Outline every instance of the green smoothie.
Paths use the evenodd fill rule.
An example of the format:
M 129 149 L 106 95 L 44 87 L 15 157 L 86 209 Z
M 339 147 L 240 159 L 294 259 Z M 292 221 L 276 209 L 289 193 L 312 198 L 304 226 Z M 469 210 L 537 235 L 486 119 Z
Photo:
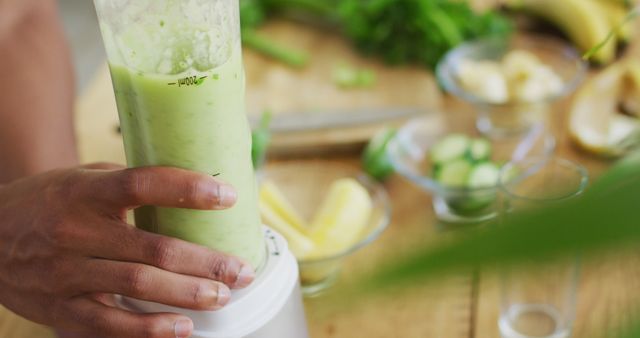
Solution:
M 239 40 L 230 50 L 228 59 L 207 70 L 192 67 L 175 75 L 144 72 L 112 63 L 110 67 L 129 167 L 154 166 L 173 166 L 209 174 L 233 185 L 239 194 L 236 205 L 230 209 L 222 211 L 204 211 L 151 207 L 147 206 L 136 210 L 136 226 L 152 232 L 179 238 L 244 258 L 257 267 L 262 262 L 265 252 L 264 243 L 257 205 L 257 193 L 254 174 L 251 162 L 251 136 L 244 105 L 245 81 Z

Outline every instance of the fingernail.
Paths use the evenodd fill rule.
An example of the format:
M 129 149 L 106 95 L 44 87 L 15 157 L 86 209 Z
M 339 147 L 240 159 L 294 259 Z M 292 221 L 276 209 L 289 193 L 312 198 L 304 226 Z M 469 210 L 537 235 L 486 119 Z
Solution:
M 230 207 L 234 205 L 237 199 L 237 194 L 235 190 L 232 186 L 224 184 L 218 184 L 218 206 L 223 207 Z
M 175 324 L 175 332 L 176 338 L 189 338 L 193 330 L 193 324 L 191 320 L 187 319 L 179 319 Z
M 246 264 L 244 264 L 239 272 L 235 283 L 234 284 L 234 288 L 242 288 L 246 287 L 252 283 L 255 277 L 255 273 L 252 267 Z
M 229 301 L 231 297 L 231 293 L 229 289 L 225 286 L 221 284 L 219 284 L 217 292 L 217 304 L 215 304 L 219 307 L 226 305 Z

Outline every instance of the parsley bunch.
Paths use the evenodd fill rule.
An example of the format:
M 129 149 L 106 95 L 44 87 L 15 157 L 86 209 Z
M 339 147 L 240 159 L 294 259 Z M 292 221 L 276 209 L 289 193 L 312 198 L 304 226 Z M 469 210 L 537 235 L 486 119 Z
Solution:
M 433 69 L 443 55 L 463 41 L 484 37 L 506 37 L 512 29 L 510 21 L 498 13 L 492 11 L 477 13 L 471 8 L 467 1 L 457 0 L 241 0 L 243 25 L 255 27 L 272 14 L 281 13 L 293 13 L 300 14 L 315 21 L 324 21 L 338 26 L 345 36 L 351 40 L 358 49 L 366 55 L 380 57 L 389 64 L 420 64 Z

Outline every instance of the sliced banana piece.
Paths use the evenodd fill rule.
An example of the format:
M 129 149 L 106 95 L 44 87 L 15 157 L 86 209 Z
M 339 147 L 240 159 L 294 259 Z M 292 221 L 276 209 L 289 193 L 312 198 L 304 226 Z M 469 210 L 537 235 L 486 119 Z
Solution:
M 309 255 L 313 257 L 320 257 L 338 253 L 343 251 L 354 245 L 358 240 L 366 226 L 372 213 L 373 203 L 367 190 L 356 180 L 349 177 L 335 181 L 331 186 L 329 192 L 312 223 L 310 232 L 311 238 L 317 245 L 316 250 Z
M 314 251 L 315 245 L 312 240 L 300 232 L 285 220 L 274 210 L 270 208 L 270 206 L 263 203 L 260 203 L 259 207 L 262 220 L 265 224 L 277 231 L 286 238 L 290 249 L 297 259 L 303 259 L 307 257 L 310 252 Z
M 285 221 L 304 234 L 308 231 L 308 226 L 303 218 L 299 214 L 293 206 L 287 199 L 277 186 L 272 181 L 265 181 L 260 188 L 260 201 L 267 205 Z

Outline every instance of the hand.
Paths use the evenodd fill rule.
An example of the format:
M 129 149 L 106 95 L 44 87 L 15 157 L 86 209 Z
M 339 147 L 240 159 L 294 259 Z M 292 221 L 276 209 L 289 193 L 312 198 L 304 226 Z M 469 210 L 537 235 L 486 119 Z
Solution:
M 235 204 L 236 196 L 234 189 L 209 176 L 179 169 L 155 167 L 119 170 L 110 165 L 94 165 L 75 169 L 56 171 L 17 181 L 0 188 L 0 303 L 22 316 L 43 324 L 104 337 L 133 338 L 147 337 L 162 338 L 189 337 L 193 328 L 192 320 L 179 314 L 135 314 L 114 307 L 109 295 L 117 294 L 194 310 L 215 310 L 226 304 L 230 297 L 230 288 L 242 288 L 251 283 L 254 277 L 253 269 L 245 262 L 191 243 L 142 231 L 126 223 L 126 210 L 144 205 L 209 210 L 225 209 Z

